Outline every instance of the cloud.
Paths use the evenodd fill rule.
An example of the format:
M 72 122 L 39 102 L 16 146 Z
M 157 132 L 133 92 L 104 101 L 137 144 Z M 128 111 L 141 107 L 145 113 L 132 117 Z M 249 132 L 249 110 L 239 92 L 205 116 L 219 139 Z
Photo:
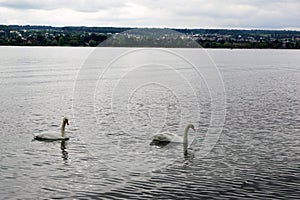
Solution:
M 75 11 L 86 12 L 96 12 L 100 10 L 108 9 L 114 7 L 120 7 L 124 6 L 123 1 L 119 0 L 110 1 L 108 0 L 96 1 L 98 0 L 73 0 L 75 1 L 67 0 L 45 0 L 41 1 L 35 0 L 0 0 L 0 7 L 4 7 L 13 9 L 22 10 L 48 10 L 67 9 Z
M 145 0 L 141 1 L 137 0 L 104 0 L 100 1 L 94 0 L 46 0 L 42 1 L 32 0 L 0 0 L 0 23 L 8 24 L 12 23 L 29 24 L 44 24 L 57 26 L 74 25 L 99 26 L 156 27 L 209 28 L 248 28 L 271 29 L 283 29 L 292 27 L 296 29 L 300 29 L 300 11 L 300 1 L 294 0 L 275 0 L 271 1 L 255 0 L 225 0 L 221 1 L 215 0 L 191 0 L 187 1 L 177 0 Z

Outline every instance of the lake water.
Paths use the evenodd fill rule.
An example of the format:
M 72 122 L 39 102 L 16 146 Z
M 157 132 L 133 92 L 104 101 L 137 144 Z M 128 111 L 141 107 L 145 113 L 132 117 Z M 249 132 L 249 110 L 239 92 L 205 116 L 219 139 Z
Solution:
M 129 198 L 146 199 L 207 198 L 222 199 L 230 198 L 275 199 L 295 199 L 300 197 L 300 50 L 221 50 L 185 49 L 81 48 L 31 47 L 0 47 L 0 86 L 1 90 L 0 127 L 1 155 L 0 160 L 0 199 L 90 198 L 111 199 Z M 172 144 L 162 147 L 150 146 L 151 139 L 156 132 L 167 131 L 173 132 L 182 137 L 184 129 L 187 123 L 193 123 L 197 127 L 197 132 L 189 131 L 189 156 L 183 156 L 182 144 Z M 43 142 L 33 140 L 33 134 L 45 131 L 57 131 L 58 135 L 63 116 L 68 116 L 70 125 L 66 127 L 66 133 L 71 137 L 69 141 Z

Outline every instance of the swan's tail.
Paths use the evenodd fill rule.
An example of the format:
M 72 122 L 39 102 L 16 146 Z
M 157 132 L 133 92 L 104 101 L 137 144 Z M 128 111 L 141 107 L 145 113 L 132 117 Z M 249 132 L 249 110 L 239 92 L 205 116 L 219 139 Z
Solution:
M 37 135 L 33 133 L 30 134 L 32 134 L 34 139 L 38 138 L 37 137 Z

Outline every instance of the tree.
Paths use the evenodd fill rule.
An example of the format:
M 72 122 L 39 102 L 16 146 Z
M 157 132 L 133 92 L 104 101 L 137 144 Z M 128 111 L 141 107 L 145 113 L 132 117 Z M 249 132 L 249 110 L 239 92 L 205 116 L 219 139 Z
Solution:
M 95 43 L 97 42 L 91 39 L 89 42 L 89 46 L 94 47 L 98 44 Z
M 79 46 L 78 40 L 72 39 L 69 43 L 70 46 Z
M 58 42 L 55 38 L 53 41 L 52 39 L 51 45 L 53 46 L 57 46 L 58 44 Z
M 60 46 L 64 46 L 65 42 L 63 37 L 61 35 L 59 38 L 58 45 Z
M 300 41 L 299 39 L 296 43 L 296 48 L 300 49 Z

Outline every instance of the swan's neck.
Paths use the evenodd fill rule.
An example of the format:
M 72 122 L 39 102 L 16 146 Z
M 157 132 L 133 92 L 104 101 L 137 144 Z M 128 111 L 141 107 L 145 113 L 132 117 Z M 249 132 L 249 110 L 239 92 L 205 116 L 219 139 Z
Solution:
M 66 123 L 63 122 L 61 128 L 61 135 L 63 139 L 65 136 L 65 127 Z
M 185 130 L 183 140 L 183 145 L 184 155 L 187 155 L 188 139 L 188 133 L 189 127 L 186 127 Z

